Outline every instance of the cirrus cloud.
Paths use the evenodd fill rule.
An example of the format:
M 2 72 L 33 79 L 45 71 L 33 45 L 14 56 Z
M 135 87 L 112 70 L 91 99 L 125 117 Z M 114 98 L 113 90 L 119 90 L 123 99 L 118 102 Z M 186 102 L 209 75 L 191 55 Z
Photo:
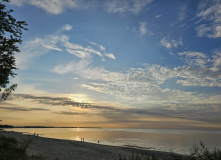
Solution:
M 196 30 L 199 37 L 203 37 L 203 36 L 211 38 L 217 38 L 221 37 L 221 1 L 217 0 L 211 0 L 213 1 L 209 1 L 201 2 L 204 4 L 201 4 L 198 8 L 198 12 L 196 16 L 198 19 Z

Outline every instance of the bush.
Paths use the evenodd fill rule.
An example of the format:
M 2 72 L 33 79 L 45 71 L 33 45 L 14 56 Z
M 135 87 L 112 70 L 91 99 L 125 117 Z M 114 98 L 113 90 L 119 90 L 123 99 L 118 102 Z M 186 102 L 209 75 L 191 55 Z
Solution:
M 126 158 L 125 156 L 119 155 L 119 159 L 117 160 L 159 160 L 159 159 L 155 157 L 157 156 L 152 155 L 154 156 L 152 156 L 145 154 L 132 154 L 130 157 Z
M 29 156 L 26 154 L 26 150 L 28 146 L 31 142 L 34 139 L 29 139 L 21 143 L 19 142 L 14 138 L 2 136 L 0 138 L 0 160 L 42 160 L 42 157 L 40 156 Z
M 199 145 L 194 145 L 191 149 L 190 160 L 221 160 L 221 150 L 216 148 L 215 148 L 212 150 L 211 150 L 205 146 L 205 144 L 201 141 L 200 140 Z
M 190 155 L 181 155 L 171 152 L 171 160 L 221 160 L 221 150 L 216 148 L 212 149 L 212 150 L 206 147 L 206 146 L 201 140 L 198 145 L 193 145 L 193 146 L 190 150 Z M 132 156 L 127 158 L 125 156 L 119 155 L 119 159 L 117 160 L 159 160 L 156 156 L 152 155 L 152 156 L 144 154 L 132 154 Z

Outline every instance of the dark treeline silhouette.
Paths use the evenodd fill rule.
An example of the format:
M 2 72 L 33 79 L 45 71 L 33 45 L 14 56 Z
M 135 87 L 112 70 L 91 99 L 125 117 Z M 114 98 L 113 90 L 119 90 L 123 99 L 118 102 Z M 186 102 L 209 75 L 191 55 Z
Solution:
M 19 47 L 16 45 L 22 43 L 21 34 L 22 36 L 22 30 L 26 30 L 28 29 L 24 27 L 28 24 L 24 21 L 18 21 L 11 15 L 14 11 L 11 9 L 7 10 L 6 5 L 3 3 L 7 3 L 11 1 L 9 0 L 1 0 L 0 3 L 0 95 L 1 93 L 0 101 L 5 100 L 6 100 L 10 93 L 16 89 L 17 85 L 18 84 L 9 84 L 9 77 L 11 76 L 13 77 L 17 74 L 13 71 L 17 69 L 16 66 L 14 53 L 19 52 L 20 52 Z

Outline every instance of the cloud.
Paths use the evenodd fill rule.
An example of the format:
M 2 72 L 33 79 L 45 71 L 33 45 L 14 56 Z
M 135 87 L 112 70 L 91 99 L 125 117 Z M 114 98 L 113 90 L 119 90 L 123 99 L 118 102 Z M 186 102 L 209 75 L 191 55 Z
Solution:
M 88 60 L 86 60 L 84 59 L 79 62 L 73 61 L 72 61 L 66 64 L 62 64 L 58 65 L 55 66 L 52 71 L 57 73 L 59 74 L 74 73 L 80 73 L 86 70 L 87 67 L 91 64 L 91 60 L 86 59 Z
M 199 5 L 197 14 L 196 16 L 198 19 L 196 30 L 199 37 L 203 37 L 203 36 L 211 38 L 216 38 L 221 37 L 221 1 L 217 0 L 213 0 L 211 1 L 206 1 Z
M 163 37 L 160 42 L 162 43 L 160 44 L 168 49 L 177 48 L 178 46 L 182 46 L 183 44 L 182 39 L 181 41 L 181 37 L 179 40 L 174 40 L 167 37 Z
M 168 88 L 163 89 L 159 86 L 166 83 L 167 80 L 175 79 L 177 83 L 186 86 L 196 86 L 217 87 L 221 87 L 221 72 L 220 68 L 221 64 L 221 55 L 218 51 L 213 57 L 209 57 L 205 54 L 200 52 L 192 52 L 188 51 L 176 54 L 182 58 L 180 59 L 185 61 L 186 65 L 172 68 L 165 67 L 158 65 L 148 65 L 143 68 L 132 68 L 128 70 L 124 73 L 115 72 L 111 72 L 104 70 L 104 68 L 102 72 L 97 72 L 96 76 L 89 78 L 94 81 L 89 84 L 82 84 L 82 87 L 91 90 L 111 95 L 118 99 L 119 101 L 123 101 L 157 103 L 157 102 L 164 103 L 174 102 L 175 103 L 197 102 L 204 101 L 206 104 L 205 98 L 193 92 L 184 92 L 184 91 L 168 89 Z M 220 102 L 217 98 L 215 102 Z M 88 74 L 85 71 L 84 74 Z M 98 80 L 100 82 L 95 82 Z
M 10 101 L 14 100 L 27 101 L 35 102 L 36 103 L 49 105 L 54 106 L 70 106 L 85 109 L 105 110 L 112 111 L 120 111 L 121 109 L 115 107 L 99 105 L 90 103 L 78 102 L 77 102 L 70 98 L 59 96 L 61 97 L 57 96 L 41 95 L 36 96 L 29 94 L 14 94 L 10 96 Z M 41 109 L 36 109 L 30 108 L 34 110 L 41 110 Z M 47 110 L 46 108 L 45 110 Z
M 141 34 L 141 35 L 145 35 L 147 33 L 146 24 L 145 22 L 140 22 L 139 25 L 140 25 L 139 30 Z
M 78 50 L 88 54 L 78 53 L 76 52 L 81 59 L 80 61 L 72 61 L 66 64 L 61 64 L 54 67 L 53 72 L 61 74 L 73 73 L 80 77 L 90 80 L 90 83 L 83 83 L 81 87 L 91 90 L 108 94 L 115 97 L 120 101 L 149 102 L 154 103 L 158 102 L 167 103 L 172 102 L 176 103 L 181 102 L 190 102 L 203 100 L 201 96 L 197 95 L 193 92 L 186 92 L 178 90 L 173 90 L 167 88 L 163 89 L 159 86 L 163 84 L 165 85 L 167 80 L 175 79 L 178 84 L 185 86 L 203 86 L 212 87 L 214 86 L 221 87 L 220 72 L 221 57 L 219 51 L 212 58 L 201 52 L 193 52 L 189 51 L 176 53 L 180 59 L 186 63 L 186 65 L 172 68 L 165 67 L 158 65 L 147 65 L 143 68 L 132 68 L 123 72 L 111 72 L 102 67 L 92 67 L 92 59 L 90 59 L 91 53 L 96 53 L 92 50 L 90 54 L 87 50 L 92 48 L 85 47 L 69 42 L 68 38 L 65 35 L 62 39 L 65 47 L 71 50 Z M 169 49 L 184 45 L 181 39 L 175 40 L 164 37 L 161 41 L 162 45 Z M 114 58 L 114 56 L 99 52 L 101 57 L 105 55 Z M 91 42 L 89 43 L 100 48 L 98 44 Z
M 144 83 L 134 82 L 127 82 L 129 81 L 124 82 L 119 82 L 99 83 L 84 84 L 82 87 L 85 88 L 99 92 L 108 94 L 113 96 L 119 100 L 117 101 L 124 102 L 130 102 L 151 103 L 151 104 L 158 103 L 166 103 L 170 102 L 177 103 L 193 101 L 193 97 L 194 99 L 193 93 L 189 92 L 184 92 L 177 90 L 162 89 L 157 85 L 153 83 L 148 82 Z
M 82 50 L 73 50 L 67 49 L 67 50 L 69 53 L 74 55 L 78 57 L 83 59 L 84 58 L 90 58 L 91 57 L 90 52 L 86 52 Z
M 154 17 L 159 18 L 163 15 L 158 15 Z
M 179 8 L 178 16 L 178 20 L 181 21 L 182 21 L 186 18 L 187 6 L 186 5 Z
M 8 110 L 15 111 L 50 111 L 48 109 L 38 108 L 31 108 L 17 107 L 19 106 L 13 107 L 7 107 L 9 106 L 5 107 L 0 106 L 0 109 Z
M 193 92 L 186 92 L 178 90 L 164 89 L 161 88 L 160 85 L 165 84 L 167 80 L 175 78 L 177 83 L 186 86 L 204 86 L 211 87 L 215 86 L 220 87 L 221 85 L 221 71 L 219 66 L 221 65 L 221 55 L 218 51 L 214 56 L 210 58 L 206 54 L 199 52 L 193 52 L 188 51 L 176 53 L 181 58 L 187 65 L 171 68 L 165 67 L 158 65 L 147 65 L 143 68 L 132 68 L 124 72 L 112 72 L 108 71 L 101 67 L 91 67 L 91 61 L 83 60 L 77 63 L 75 62 L 71 62 L 67 64 L 54 67 L 54 72 L 62 74 L 69 73 L 73 73 L 77 74 L 83 78 L 90 79 L 91 83 L 87 84 L 82 84 L 81 87 L 98 92 L 105 93 L 113 96 L 120 101 L 146 102 L 153 103 L 159 102 L 163 103 L 175 102 L 173 103 L 184 102 L 188 102 L 201 101 L 203 98 Z
M 205 122 L 219 123 L 221 120 L 220 116 L 221 110 L 221 103 L 186 103 L 188 104 L 180 103 L 172 103 L 164 104 L 158 103 L 153 104 L 147 103 L 146 105 L 153 106 L 150 108 L 129 108 L 125 106 L 122 108 L 111 106 L 98 105 L 91 103 L 83 103 L 74 101 L 73 99 L 62 96 L 50 95 L 41 95 L 19 94 L 14 94 L 10 97 L 9 101 L 14 101 L 30 102 L 38 104 L 44 104 L 47 108 L 51 107 L 51 109 L 37 108 L 27 108 L 15 106 L 16 107 L 0 107 L 0 109 L 14 110 L 21 111 L 52 111 L 54 113 L 72 116 L 77 115 L 84 115 L 88 116 L 90 115 L 97 116 L 105 118 L 106 122 L 105 123 L 117 122 L 118 123 L 134 123 L 138 124 L 153 123 L 158 123 L 164 119 L 163 123 L 167 124 L 176 123 L 180 123 L 179 121 L 187 120 L 194 123 L 190 120 Z M 60 105 L 60 109 L 56 110 L 52 109 L 56 106 L 57 109 Z M 62 106 L 72 107 L 68 110 Z M 170 118 L 176 118 L 176 122 L 175 122 Z
M 54 1 L 46 0 L 12 0 L 11 3 L 11 4 L 19 6 L 21 6 L 25 3 L 28 3 L 35 6 L 39 8 L 41 8 L 48 12 L 52 14 L 58 14 L 62 13 L 65 9 L 66 8 L 76 8 L 78 5 L 76 0 L 64 0 L 66 1 L 60 0 L 52 0 Z
M 99 3 L 95 0 L 90 0 L 92 1 L 86 0 L 81 1 L 75 0 L 52 0 L 54 1 L 46 0 L 11 0 L 11 4 L 19 6 L 21 6 L 26 3 L 33 5 L 46 11 L 49 13 L 54 14 L 60 14 L 69 8 L 84 8 L 98 7 L 102 6 L 101 7 L 106 9 L 108 13 L 126 13 L 139 14 L 147 5 L 151 4 L 152 0 L 135 0 L 137 1 L 129 0 L 123 0 L 119 1 L 115 0 L 108 0 L 99 2 Z
M 59 115 L 65 115 L 75 119 L 75 116 L 80 116 L 84 118 L 83 122 L 76 122 L 78 123 L 97 124 L 99 125 L 104 124 L 108 125 L 109 124 L 122 125 L 138 127 L 138 126 L 143 128 L 153 126 L 161 127 L 164 126 L 176 128 L 180 126 L 189 128 L 190 127 L 199 127 L 202 123 L 204 128 L 207 128 L 204 123 L 211 124 L 218 126 L 221 121 L 220 115 L 221 111 L 221 102 L 217 103 L 204 103 L 204 100 L 200 103 L 153 103 L 149 103 L 145 102 L 145 106 L 141 108 L 138 107 L 134 108 L 128 107 L 124 105 L 124 107 L 112 106 L 92 103 L 76 102 L 73 98 L 76 96 L 64 95 L 43 95 L 17 94 L 13 94 L 8 101 L 4 103 L 0 106 L 0 110 L 4 111 L 5 110 L 17 111 L 27 113 L 25 112 L 40 111 L 51 111 L 46 113 L 48 114 L 52 112 L 53 116 Z M 31 104 L 39 107 L 32 108 L 26 107 L 21 107 L 17 105 L 18 104 L 22 104 L 24 106 L 31 103 Z M 91 116 L 93 116 L 94 122 L 86 119 Z M 205 101 L 214 102 L 210 100 L 206 99 Z M 16 104 L 9 104 L 8 102 L 12 102 Z M 221 99 L 220 95 L 218 97 L 217 98 Z
M 105 50 L 105 47 L 94 42 L 88 42 L 91 44 L 99 47 L 101 51 L 102 49 L 102 51 Z
M 216 38 L 221 37 L 221 26 L 214 25 L 210 26 L 211 25 L 201 24 L 203 25 L 198 25 L 200 26 L 196 27 L 197 34 L 200 38 L 201 37 L 205 36 L 211 38 Z
M 158 109 L 160 113 L 169 115 L 170 117 L 179 118 L 196 120 L 201 121 L 210 122 L 214 122 L 218 123 L 221 122 L 221 119 L 219 115 L 221 112 L 221 105 L 220 103 L 214 104 L 208 104 L 201 103 L 197 104 L 179 104 L 169 105 L 162 108 L 158 108 L 157 111 Z
M 64 30 L 68 31 L 72 30 L 72 26 L 68 24 L 67 24 L 61 29 Z
M 24 2 L 28 1 L 26 0 L 11 0 L 10 3 L 17 6 L 22 6 Z
M 15 111 L 32 111 L 30 109 L 19 107 L 1 107 L 0 105 L 0 109 L 10 110 Z
M 116 59 L 113 53 L 107 54 L 106 52 L 105 54 L 106 56 L 111 59 Z
M 120 101 L 132 101 L 153 103 L 160 102 L 167 102 L 171 101 L 175 102 L 184 101 L 190 101 L 193 97 L 191 92 L 184 92 L 177 90 L 162 89 L 158 86 L 163 83 L 170 78 L 176 77 L 176 72 L 167 68 L 157 65 L 152 66 L 148 66 L 147 68 L 132 68 L 125 73 L 112 72 L 104 71 L 102 77 L 100 77 L 99 83 L 95 82 L 88 84 L 83 84 L 82 87 L 99 92 L 108 94 L 113 96 Z
M 114 0 L 109 0 L 111 1 L 107 1 L 105 5 L 106 5 L 107 11 L 110 13 L 121 13 L 121 14 L 129 12 L 130 13 L 135 14 L 139 14 L 144 8 L 145 7 L 150 4 L 151 4 L 152 0 L 135 0 L 137 1 L 129 0 L 130 1 L 126 0 L 120 0 L 122 1 Z
M 103 60 L 105 56 L 111 59 L 115 59 L 115 57 L 113 53 L 106 53 L 105 47 L 104 46 L 91 42 L 89 43 L 93 46 L 86 46 L 86 47 L 79 44 L 73 43 L 69 41 L 69 37 L 67 35 L 61 34 L 51 34 L 53 35 L 48 35 L 43 38 L 35 38 L 32 40 L 24 42 L 21 48 L 21 52 L 15 55 L 17 67 L 21 70 L 29 69 L 30 66 L 33 65 L 36 60 L 43 55 L 47 54 L 52 51 L 66 52 L 78 57 L 81 59 L 92 59 L 94 55 L 98 56 Z M 71 26 L 67 25 L 66 25 L 60 30 L 67 30 L 71 29 Z M 95 46 L 99 46 L 99 49 L 97 49 L 93 48 L 95 44 L 97 45 Z
M 185 86 L 198 86 L 217 87 L 221 87 L 221 71 L 220 67 L 221 63 L 221 55 L 219 52 L 215 52 L 214 56 L 209 58 L 206 54 L 198 52 L 185 52 L 181 53 L 177 53 L 182 57 L 184 57 L 184 59 L 187 64 L 187 66 L 178 67 L 176 68 L 177 76 L 185 79 L 177 80 L 177 83 L 181 84 Z
M 140 22 L 139 25 L 139 31 L 141 35 L 144 35 L 148 33 L 150 35 L 154 35 L 154 33 L 148 30 L 147 27 L 147 23 L 145 22 Z M 137 29 L 133 28 L 132 31 L 135 31 Z
M 184 59 L 186 63 L 190 66 L 196 66 L 205 67 L 206 64 L 212 60 L 209 60 L 207 55 L 203 53 L 199 52 L 183 52 L 181 53 L 177 53 L 179 56 L 184 57 L 185 57 Z
M 85 47 L 81 45 L 69 42 L 69 38 L 67 36 L 63 35 L 62 40 L 63 44 L 66 48 L 66 49 L 69 53 L 74 55 L 82 59 L 87 58 L 93 57 L 91 56 L 93 55 L 97 55 L 103 59 L 104 55 L 109 58 L 111 59 L 115 59 L 115 57 L 113 53 L 105 53 L 105 47 L 103 45 L 99 45 L 99 44 L 92 42 L 88 42 L 91 44 L 95 46 L 98 46 L 99 48 L 99 50 L 97 50 L 89 46 Z
M 35 94 L 48 94 L 51 92 L 41 89 L 38 88 L 41 87 L 42 87 L 42 82 L 38 83 L 28 83 L 26 82 L 25 84 L 23 77 L 22 79 L 18 77 L 20 76 L 16 76 L 12 81 L 12 83 L 17 84 L 18 84 L 18 86 L 15 91 L 15 93 L 21 93 L 25 94 L 29 93 L 30 95 L 30 93 Z M 49 81 L 47 80 L 49 79 L 41 79 L 41 81 Z M 49 80 L 50 82 L 53 82 L 53 80 Z M 27 78 L 27 76 L 25 80 L 29 79 Z
M 61 111 L 59 112 L 54 112 L 56 113 L 66 115 L 72 115 L 70 116 L 77 115 L 88 115 L 88 113 L 76 112 L 70 111 L 72 112 L 68 111 Z
M 69 40 L 67 36 L 63 36 L 63 44 L 66 48 L 66 49 L 69 53 L 74 55 L 80 58 L 87 58 L 91 57 L 92 54 L 95 54 L 101 57 L 103 57 L 102 53 L 90 47 L 84 47 L 81 45 L 69 42 Z
M 219 52 L 215 52 L 217 53 L 213 56 L 213 60 L 212 60 L 214 65 L 213 66 L 212 70 L 215 71 L 219 71 L 221 66 L 221 53 Z
M 24 42 L 21 48 L 21 52 L 15 55 L 16 59 L 16 63 L 19 69 L 21 70 L 28 69 L 28 66 L 33 63 L 34 60 L 43 55 L 48 53 L 50 50 L 61 51 L 63 50 L 56 46 L 59 41 L 59 37 L 57 36 L 49 35 L 51 36 L 47 36 L 44 38 L 34 38 L 33 40 Z

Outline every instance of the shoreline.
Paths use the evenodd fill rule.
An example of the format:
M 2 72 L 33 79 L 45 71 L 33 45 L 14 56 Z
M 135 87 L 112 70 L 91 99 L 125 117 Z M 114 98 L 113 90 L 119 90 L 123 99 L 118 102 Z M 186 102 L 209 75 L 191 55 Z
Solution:
M 126 146 L 112 146 L 79 141 L 69 140 L 58 139 L 42 137 L 34 135 L 30 135 L 24 134 L 20 132 L 8 131 L 0 130 L 0 135 L 8 137 L 12 137 L 16 139 L 21 142 L 32 139 L 32 141 L 27 149 L 28 155 L 41 155 L 47 160 L 55 160 L 56 158 L 59 160 L 67 160 L 71 159 L 78 160 L 119 160 L 119 155 L 127 157 L 125 158 L 131 157 L 132 154 L 136 155 L 138 154 L 143 155 L 154 156 L 162 160 L 171 160 L 173 155 L 174 154 L 178 156 L 182 157 L 182 155 L 173 153 L 161 151 L 150 150 L 146 150 L 138 148 L 133 148 Z

